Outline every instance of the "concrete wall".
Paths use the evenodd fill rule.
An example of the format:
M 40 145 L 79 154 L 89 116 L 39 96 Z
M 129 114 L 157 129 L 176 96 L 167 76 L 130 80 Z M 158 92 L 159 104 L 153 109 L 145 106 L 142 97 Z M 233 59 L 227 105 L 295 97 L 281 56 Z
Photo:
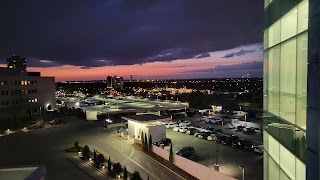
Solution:
M 37 83 L 38 89 L 38 102 L 47 110 L 48 105 L 52 105 L 51 106 L 53 110 L 56 106 L 55 91 L 55 78 L 53 77 L 40 77 Z
M 178 167 L 187 172 L 193 176 L 201 180 L 217 179 L 218 180 L 235 180 L 234 178 L 230 177 L 219 172 L 209 168 L 205 166 L 187 159 L 178 155 L 174 154 L 174 164 Z M 153 145 L 153 149 L 152 149 L 154 153 L 167 160 L 169 159 L 169 151 L 167 151 L 163 149 Z
M 98 120 L 97 117 L 97 111 L 86 111 L 86 120 Z
M 166 137 L 166 129 L 165 124 L 161 124 L 163 125 L 152 126 L 146 127 L 149 129 L 148 132 L 149 133 L 147 137 L 149 138 L 150 133 L 152 137 L 152 141 L 155 142 L 159 141 L 164 138 Z

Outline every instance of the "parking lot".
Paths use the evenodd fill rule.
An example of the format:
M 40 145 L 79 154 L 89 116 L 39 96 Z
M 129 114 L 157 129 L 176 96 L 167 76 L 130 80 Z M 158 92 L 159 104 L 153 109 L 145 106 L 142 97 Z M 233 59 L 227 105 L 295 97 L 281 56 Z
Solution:
M 233 177 L 240 179 L 242 178 L 242 171 L 239 166 L 245 167 L 245 176 L 250 179 L 263 179 L 263 155 L 252 151 L 248 151 L 236 148 L 211 141 L 205 140 L 194 136 L 179 132 L 174 132 L 171 127 L 170 129 L 167 129 L 167 137 L 172 140 L 173 147 L 174 153 L 183 147 L 190 146 L 194 147 L 196 151 L 195 155 L 188 157 L 190 159 L 206 166 L 213 168 L 213 167 L 217 160 L 220 167 L 220 172 Z M 194 118 L 184 118 L 182 119 L 191 121 L 193 126 L 203 126 L 208 127 L 208 126 L 221 129 L 224 133 L 237 135 L 241 139 L 251 140 L 258 144 L 262 141 L 262 137 L 260 132 L 255 133 L 251 134 L 244 134 L 243 132 L 232 129 L 228 129 L 228 125 L 213 125 L 204 123 L 199 121 L 199 117 Z

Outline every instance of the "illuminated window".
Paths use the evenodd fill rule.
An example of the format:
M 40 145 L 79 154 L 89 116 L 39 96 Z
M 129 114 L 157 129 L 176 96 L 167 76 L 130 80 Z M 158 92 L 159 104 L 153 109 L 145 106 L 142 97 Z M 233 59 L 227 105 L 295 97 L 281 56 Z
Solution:
M 281 41 L 283 41 L 291 37 L 292 37 L 297 34 L 297 8 L 294 8 L 286 14 L 282 19 L 281 17 Z
M 300 33 L 308 29 L 308 13 L 309 13 L 308 11 L 309 7 L 308 9 L 309 4 L 307 0 L 303 1 L 298 5 L 298 33 Z

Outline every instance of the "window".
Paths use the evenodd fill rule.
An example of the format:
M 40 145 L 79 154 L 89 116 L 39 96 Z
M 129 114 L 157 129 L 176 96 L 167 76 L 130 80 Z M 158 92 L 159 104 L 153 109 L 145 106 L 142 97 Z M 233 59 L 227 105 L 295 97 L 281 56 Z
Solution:
M 269 55 L 269 61 L 268 72 L 269 70 L 268 79 L 268 111 L 276 115 L 279 115 L 279 109 L 280 101 L 279 103 L 280 97 L 279 98 L 280 82 L 280 76 L 279 78 L 280 72 L 280 46 L 277 46 L 270 49 L 269 50 L 268 57 Z
M 296 99 L 295 97 L 296 93 L 296 39 L 294 38 L 282 44 L 281 45 L 281 60 L 280 81 L 280 117 L 294 124 L 295 124 L 295 117 L 296 109 L 295 111 Z
M 269 42 L 268 44 L 270 48 L 271 47 L 281 42 L 279 41 L 281 40 L 280 37 L 281 33 L 280 32 L 281 28 L 280 30 L 280 21 L 277 21 L 277 22 L 273 24 L 273 25 L 269 27 L 269 33 L 268 31 L 269 35 L 268 34 Z
M 274 160 L 277 164 L 279 164 L 280 152 L 279 154 L 280 145 L 278 141 L 276 140 L 271 136 L 269 136 L 268 139 L 268 148 L 269 146 L 268 150 L 269 154 Z
M 268 110 L 268 51 L 266 50 L 264 54 L 264 60 L 263 63 L 264 61 L 263 69 L 264 67 L 263 73 L 264 71 L 263 75 L 264 79 L 263 84 L 263 108 L 266 110 Z
M 280 166 L 285 173 L 292 179 L 294 179 L 295 173 L 295 159 L 296 159 L 294 155 L 284 147 L 281 144 L 280 147 Z
M 298 5 L 298 33 L 300 33 L 308 29 L 308 12 L 309 14 L 308 9 L 309 9 L 308 7 L 309 5 L 307 0 L 303 1 Z
M 286 14 L 282 19 L 281 17 L 281 41 L 283 41 L 291 37 L 292 37 L 297 34 L 297 8 L 294 8 Z
M 304 129 L 306 129 L 306 116 L 307 90 L 307 74 L 308 54 L 308 49 L 307 51 L 308 45 L 308 35 L 309 34 L 305 33 L 297 37 L 297 73 L 296 102 L 296 125 Z

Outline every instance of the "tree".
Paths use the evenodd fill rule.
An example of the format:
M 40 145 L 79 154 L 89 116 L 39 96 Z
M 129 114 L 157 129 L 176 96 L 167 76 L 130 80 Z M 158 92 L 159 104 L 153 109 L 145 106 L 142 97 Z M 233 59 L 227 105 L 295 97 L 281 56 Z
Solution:
M 114 173 L 119 174 L 122 172 L 122 168 L 120 163 L 118 163 L 120 162 L 116 163 L 113 165 L 113 169 Z
M 150 133 L 149 137 L 148 150 L 150 152 L 152 152 L 152 137 Z
M 93 161 L 96 162 L 97 156 L 96 150 L 94 148 L 93 157 Z
M 126 167 L 124 165 L 123 176 L 124 180 L 127 180 L 128 178 L 128 173 Z
M 132 175 L 131 180 L 142 180 L 141 176 L 139 172 L 135 171 Z
M 99 154 L 100 155 L 97 155 L 95 163 L 97 167 L 98 166 L 105 161 L 104 155 L 103 154 Z
M 148 142 L 147 135 L 145 134 L 144 147 L 143 147 L 146 152 L 148 149 Z
M 88 159 L 90 151 L 89 147 L 86 145 L 85 146 L 83 149 L 83 150 L 82 154 L 85 159 Z
M 173 153 L 172 145 L 171 143 L 170 149 L 169 158 L 169 162 L 173 164 L 174 159 L 173 158 L 174 154 Z
M 108 171 L 111 171 L 111 166 L 112 166 L 110 157 L 109 155 L 108 164 Z
M 141 134 L 140 139 L 141 137 L 141 141 L 142 147 L 144 144 L 144 140 L 143 136 L 144 138 L 143 134 L 144 134 L 142 130 Z
M 80 142 L 76 141 L 74 142 L 74 146 L 79 153 L 80 150 L 79 143 Z

